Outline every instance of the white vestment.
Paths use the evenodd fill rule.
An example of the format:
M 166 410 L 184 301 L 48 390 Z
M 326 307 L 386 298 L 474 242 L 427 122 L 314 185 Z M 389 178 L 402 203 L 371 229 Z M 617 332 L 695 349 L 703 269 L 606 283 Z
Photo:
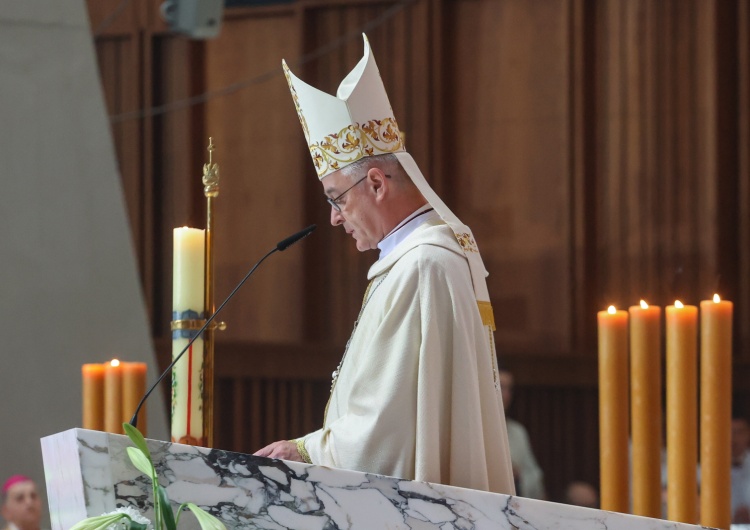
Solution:
M 425 222 L 370 268 L 368 276 L 372 281 L 333 388 L 322 428 L 305 436 L 302 441 L 311 461 L 315 464 L 509 494 L 515 493 L 504 414 L 500 395 L 492 332 L 482 323 L 467 260 L 450 227 L 438 218 Z

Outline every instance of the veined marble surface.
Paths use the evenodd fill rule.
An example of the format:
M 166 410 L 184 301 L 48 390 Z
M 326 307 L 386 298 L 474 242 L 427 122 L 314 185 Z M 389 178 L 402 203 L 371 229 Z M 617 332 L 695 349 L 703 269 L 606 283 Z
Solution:
M 319 530 L 349 529 L 474 530 L 490 529 L 559 530 L 684 530 L 702 528 L 691 525 L 435 484 L 403 480 L 395 478 L 164 442 L 147 440 L 162 485 L 167 489 L 174 510 L 182 502 L 194 502 L 222 520 L 228 529 Z M 130 463 L 125 449 L 132 444 L 127 437 L 80 429 L 74 429 L 41 439 L 53 530 L 66 530 L 79 520 L 129 505 L 139 508 L 152 518 L 150 481 Z M 185 511 L 179 529 L 198 528 L 192 515 Z

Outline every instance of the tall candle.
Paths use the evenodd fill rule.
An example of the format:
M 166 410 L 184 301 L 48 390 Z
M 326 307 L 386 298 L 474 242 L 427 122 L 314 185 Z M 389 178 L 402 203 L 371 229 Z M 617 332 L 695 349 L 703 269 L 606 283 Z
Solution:
M 94 364 L 84 364 L 82 367 L 82 410 L 83 418 L 82 425 L 84 429 L 98 430 L 100 431 L 104 430 L 104 366 L 100 363 Z
M 701 406 L 700 410 L 701 426 L 701 525 L 716 528 L 728 529 L 731 523 L 731 412 L 732 386 L 732 328 L 733 306 L 732 302 L 720 300 L 719 296 L 715 295 L 713 300 L 700 302 L 701 356 Z
M 697 328 L 697 307 L 676 301 L 674 305 L 666 307 L 667 437 L 667 514 L 669 520 L 693 524 L 697 523 Z
M 629 508 L 628 433 L 628 312 L 618 311 L 611 305 L 607 311 L 599 311 L 598 316 L 599 403 L 600 437 L 600 474 L 601 508 L 608 511 L 628 512 Z
M 203 339 L 199 337 L 173 368 L 171 437 L 172 441 L 194 445 L 206 445 L 203 436 L 203 404 L 202 395 Z M 204 309 L 204 254 L 205 234 L 203 230 L 182 227 L 174 229 L 173 284 L 173 320 L 201 319 Z M 195 331 L 187 329 L 173 331 L 173 358 L 185 348 Z
M 146 363 L 140 362 L 127 362 L 121 363 L 122 369 L 122 422 L 129 422 L 145 392 L 146 388 L 146 378 L 147 368 Z M 146 404 L 144 404 L 139 413 L 136 426 L 144 436 L 147 436 L 147 423 Z
M 629 307 L 630 334 L 631 402 L 632 471 L 632 502 L 633 514 L 655 518 L 662 517 L 661 484 L 661 354 L 661 307 L 650 306 L 643 300 L 639 305 Z
M 123 434 L 122 422 L 122 371 L 119 360 L 115 359 L 104 365 L 104 431 L 117 434 Z

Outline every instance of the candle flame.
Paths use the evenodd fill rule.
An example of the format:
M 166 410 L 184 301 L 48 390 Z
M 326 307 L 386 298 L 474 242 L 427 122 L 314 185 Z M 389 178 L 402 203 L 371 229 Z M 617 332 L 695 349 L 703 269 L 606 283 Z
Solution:
M 117 359 L 113 359 L 110 363 L 112 367 L 116 367 L 120 365 L 120 361 Z
M 684 308 L 684 306 L 681 301 L 677 300 L 676 300 L 674 304 L 675 307 L 678 308 Z
M 718 294 L 714 294 L 713 297 L 713 302 L 715 303 L 719 303 L 721 300 Z
M 647 309 L 649 307 L 647 303 L 643 300 L 640 300 L 640 307 L 643 309 Z
M 610 305 L 607 310 L 609 314 L 614 314 L 616 313 L 616 309 L 614 305 Z

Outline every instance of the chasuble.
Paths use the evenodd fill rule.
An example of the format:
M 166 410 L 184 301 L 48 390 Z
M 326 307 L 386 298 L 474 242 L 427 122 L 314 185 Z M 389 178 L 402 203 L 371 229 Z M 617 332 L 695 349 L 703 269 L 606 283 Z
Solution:
M 386 256 L 371 267 L 368 277 L 371 281 L 355 328 L 334 379 L 323 427 L 299 440 L 298 445 L 315 464 L 509 494 L 515 493 L 504 414 L 500 395 L 494 344 L 491 329 L 482 323 L 467 260 L 451 228 L 437 217 L 418 227 Z

